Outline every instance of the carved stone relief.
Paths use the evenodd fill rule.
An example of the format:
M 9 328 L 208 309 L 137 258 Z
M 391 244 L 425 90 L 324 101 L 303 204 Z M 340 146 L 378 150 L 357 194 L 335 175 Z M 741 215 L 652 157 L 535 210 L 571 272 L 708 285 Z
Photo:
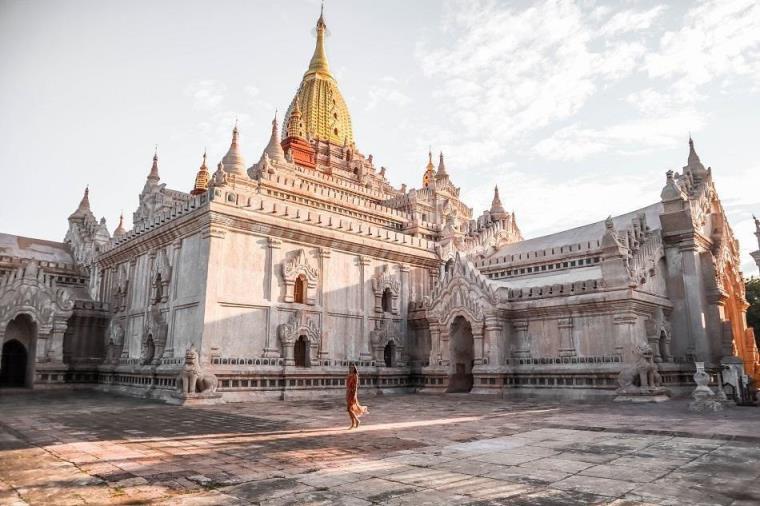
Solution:
M 294 302 L 296 285 L 297 280 L 301 279 L 303 291 L 303 303 L 310 305 L 314 305 L 316 301 L 316 289 L 319 278 L 319 270 L 311 265 L 304 250 L 300 249 L 294 258 L 282 264 L 282 272 L 285 285 L 285 302 Z

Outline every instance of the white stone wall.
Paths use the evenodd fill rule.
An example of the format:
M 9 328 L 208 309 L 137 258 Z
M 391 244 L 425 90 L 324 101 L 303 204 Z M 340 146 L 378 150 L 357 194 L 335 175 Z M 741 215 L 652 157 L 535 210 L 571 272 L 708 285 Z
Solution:
M 406 308 L 412 291 L 418 297 L 425 293 L 429 284 L 428 270 L 412 265 L 404 273 L 400 264 L 380 258 L 288 240 L 283 240 L 225 229 L 223 239 L 212 238 L 208 281 L 207 306 L 204 313 L 203 350 L 225 358 L 245 358 L 264 357 L 267 346 L 281 351 L 277 330 L 279 325 L 287 323 L 294 311 L 299 310 L 318 323 L 322 336 L 321 357 L 330 360 L 371 360 L 370 333 L 384 314 L 377 311 L 372 279 L 386 269 L 400 283 L 401 291 L 397 304 L 398 312 L 390 316 L 398 328 L 399 340 L 403 340 L 406 334 Z M 302 249 L 309 266 L 317 270 L 318 276 L 316 287 L 309 289 L 314 304 L 289 302 L 286 297 L 289 292 L 282 265 L 297 258 Z

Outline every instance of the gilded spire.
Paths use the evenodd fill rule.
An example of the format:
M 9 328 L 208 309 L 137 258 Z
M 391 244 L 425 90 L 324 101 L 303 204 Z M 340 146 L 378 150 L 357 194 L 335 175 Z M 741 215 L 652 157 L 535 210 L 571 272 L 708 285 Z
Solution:
M 155 147 L 152 165 L 149 174 L 147 178 L 149 181 L 153 181 L 158 182 L 160 179 L 158 169 L 158 167 L 157 144 Z
M 228 151 L 224 156 L 222 160 L 224 170 L 231 174 L 243 177 L 243 176 L 247 177 L 244 158 L 240 152 L 239 145 L 239 133 L 236 119 L 232 134 L 232 139 L 230 147 Z
M 324 40 L 327 28 L 323 15 L 324 4 L 322 4 L 320 15 L 316 24 L 316 32 L 317 40 L 314 52 L 309 65 L 309 68 L 306 74 L 319 73 L 332 77 L 330 71 L 324 45 Z
M 288 121 L 286 127 L 287 128 L 286 137 L 290 137 L 305 138 L 301 116 L 301 112 L 297 100 L 294 100 Z
M 428 187 L 432 183 L 435 178 L 435 168 L 432 161 L 432 152 L 429 147 L 428 160 L 423 177 L 423 187 Z
M 285 116 L 282 134 L 287 138 L 293 136 L 294 131 L 301 131 L 299 137 L 313 141 L 328 142 L 336 146 L 341 146 L 345 139 L 348 145 L 354 145 L 354 141 L 350 113 L 334 78 L 329 69 L 325 48 L 325 39 L 327 32 L 324 16 L 320 15 L 316 25 L 317 42 L 308 68 Z M 292 122 L 291 118 L 297 107 L 300 111 L 301 121 Z
M 198 195 L 206 192 L 208 188 L 209 174 L 206 163 L 207 157 L 206 151 L 204 150 L 202 165 L 200 167 L 196 176 L 193 190 L 191 191 L 191 195 Z

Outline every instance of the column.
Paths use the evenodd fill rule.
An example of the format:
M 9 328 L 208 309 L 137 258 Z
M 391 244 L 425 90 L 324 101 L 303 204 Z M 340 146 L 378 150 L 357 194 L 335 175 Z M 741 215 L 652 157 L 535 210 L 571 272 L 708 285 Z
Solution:
M 483 328 L 483 324 L 477 323 L 472 326 L 473 343 L 474 361 L 474 365 L 478 366 L 483 364 L 484 349 Z
M 430 337 L 431 343 L 431 347 L 429 359 L 429 366 L 434 367 L 438 366 L 439 360 L 441 359 L 440 352 L 440 325 L 436 324 L 431 324 L 429 328 Z
M 616 329 L 615 344 L 615 353 L 621 356 L 624 362 L 630 362 L 634 359 L 633 350 L 633 346 L 636 341 L 635 332 L 635 327 L 637 320 L 636 314 L 632 311 L 623 311 L 613 316 L 613 323 Z
M 328 333 L 326 329 L 328 318 L 328 306 L 326 292 L 330 290 L 328 285 L 329 275 L 329 260 L 331 255 L 331 251 L 328 247 L 319 249 L 320 267 L 319 302 L 322 308 L 321 315 L 321 340 L 319 354 L 319 361 L 325 361 L 329 359 L 329 350 Z
M 179 274 L 178 269 L 182 243 L 181 239 L 176 239 L 172 244 L 171 276 L 168 303 L 169 309 L 167 315 L 167 339 L 163 356 L 169 358 L 174 358 L 174 308 L 177 297 L 177 290 Z
M 573 337 L 573 318 L 562 318 L 558 320 L 558 325 L 560 337 L 559 352 L 559 357 L 571 357 L 576 356 L 575 344 Z
M 211 335 L 206 332 L 207 324 L 212 328 L 218 317 L 219 305 L 219 290 L 222 273 L 221 267 L 224 262 L 224 240 L 227 230 L 218 225 L 212 223 L 202 236 L 207 242 L 207 267 L 206 298 L 203 319 L 204 325 L 197 344 L 200 363 L 208 362 L 214 353 L 219 353 L 219 349 L 212 351 L 216 344 L 210 341 Z M 188 340 L 184 345 L 189 347 L 192 341 Z
M 449 346 L 450 336 L 450 326 L 440 328 L 440 349 L 439 351 L 441 359 L 442 365 L 448 369 L 450 365 L 450 350 Z
M 265 272 L 264 297 L 269 303 L 267 310 L 267 324 L 265 338 L 265 344 L 263 352 L 263 357 L 268 358 L 275 358 L 281 356 L 279 345 L 277 332 L 277 328 L 273 313 L 274 308 L 273 303 L 272 289 L 273 283 L 276 250 L 281 248 L 282 240 L 270 237 L 267 240 L 267 246 Z M 291 361 L 292 359 L 292 349 L 291 351 Z M 288 351 L 284 348 L 283 352 Z
M 399 311 L 399 315 L 401 319 L 399 327 L 399 338 L 403 347 L 401 355 L 399 358 L 399 365 L 402 366 L 408 362 L 409 346 L 407 330 L 408 324 L 408 309 L 410 293 L 410 284 L 409 280 L 410 266 L 407 264 L 400 264 L 399 269 L 400 278 Z
M 528 333 L 529 323 L 527 320 L 522 319 L 520 320 L 513 320 L 512 325 L 515 331 L 516 337 L 516 342 L 513 346 L 512 355 L 518 358 L 529 358 L 531 355 L 531 346 L 530 337 Z
M 686 325 L 689 336 L 689 351 L 700 361 L 711 360 L 709 353 L 709 345 L 706 333 L 706 317 L 703 306 L 702 293 L 703 284 L 701 277 L 700 253 L 696 245 L 692 242 L 680 245 L 679 250 L 681 254 L 684 291 L 684 308 L 686 315 Z
M 366 272 L 366 268 L 370 263 L 370 259 L 364 256 L 358 256 L 358 262 L 360 278 L 360 286 L 361 290 L 360 295 L 360 305 L 362 313 L 361 330 L 362 341 L 369 343 L 368 334 L 367 301 Z M 367 351 L 360 351 L 360 360 L 367 361 L 371 360 L 372 358 L 371 350 L 369 348 L 372 344 L 368 344 Z
M 270 237 L 267 242 L 266 268 L 265 279 L 265 297 L 268 301 L 272 302 L 272 288 L 274 273 L 274 260 L 275 250 L 280 249 L 281 247 L 282 241 L 278 239 Z
M 486 316 L 485 323 L 484 352 L 484 357 L 488 357 L 488 363 L 493 366 L 500 365 L 503 347 L 503 324 L 501 318 L 496 314 L 490 314 Z

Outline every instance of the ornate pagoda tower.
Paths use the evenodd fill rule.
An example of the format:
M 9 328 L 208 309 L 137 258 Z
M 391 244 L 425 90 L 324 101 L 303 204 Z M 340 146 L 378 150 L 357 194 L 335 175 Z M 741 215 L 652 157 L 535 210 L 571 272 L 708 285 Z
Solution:
M 349 111 L 335 79 L 330 71 L 325 50 L 325 40 L 327 29 L 322 10 L 317 21 L 316 28 L 317 41 L 309 66 L 303 77 L 299 87 L 285 114 L 282 133 L 284 150 L 290 153 L 294 162 L 310 167 L 315 167 L 315 145 L 326 144 L 340 148 L 349 147 L 353 149 L 354 139 L 350 115 Z

